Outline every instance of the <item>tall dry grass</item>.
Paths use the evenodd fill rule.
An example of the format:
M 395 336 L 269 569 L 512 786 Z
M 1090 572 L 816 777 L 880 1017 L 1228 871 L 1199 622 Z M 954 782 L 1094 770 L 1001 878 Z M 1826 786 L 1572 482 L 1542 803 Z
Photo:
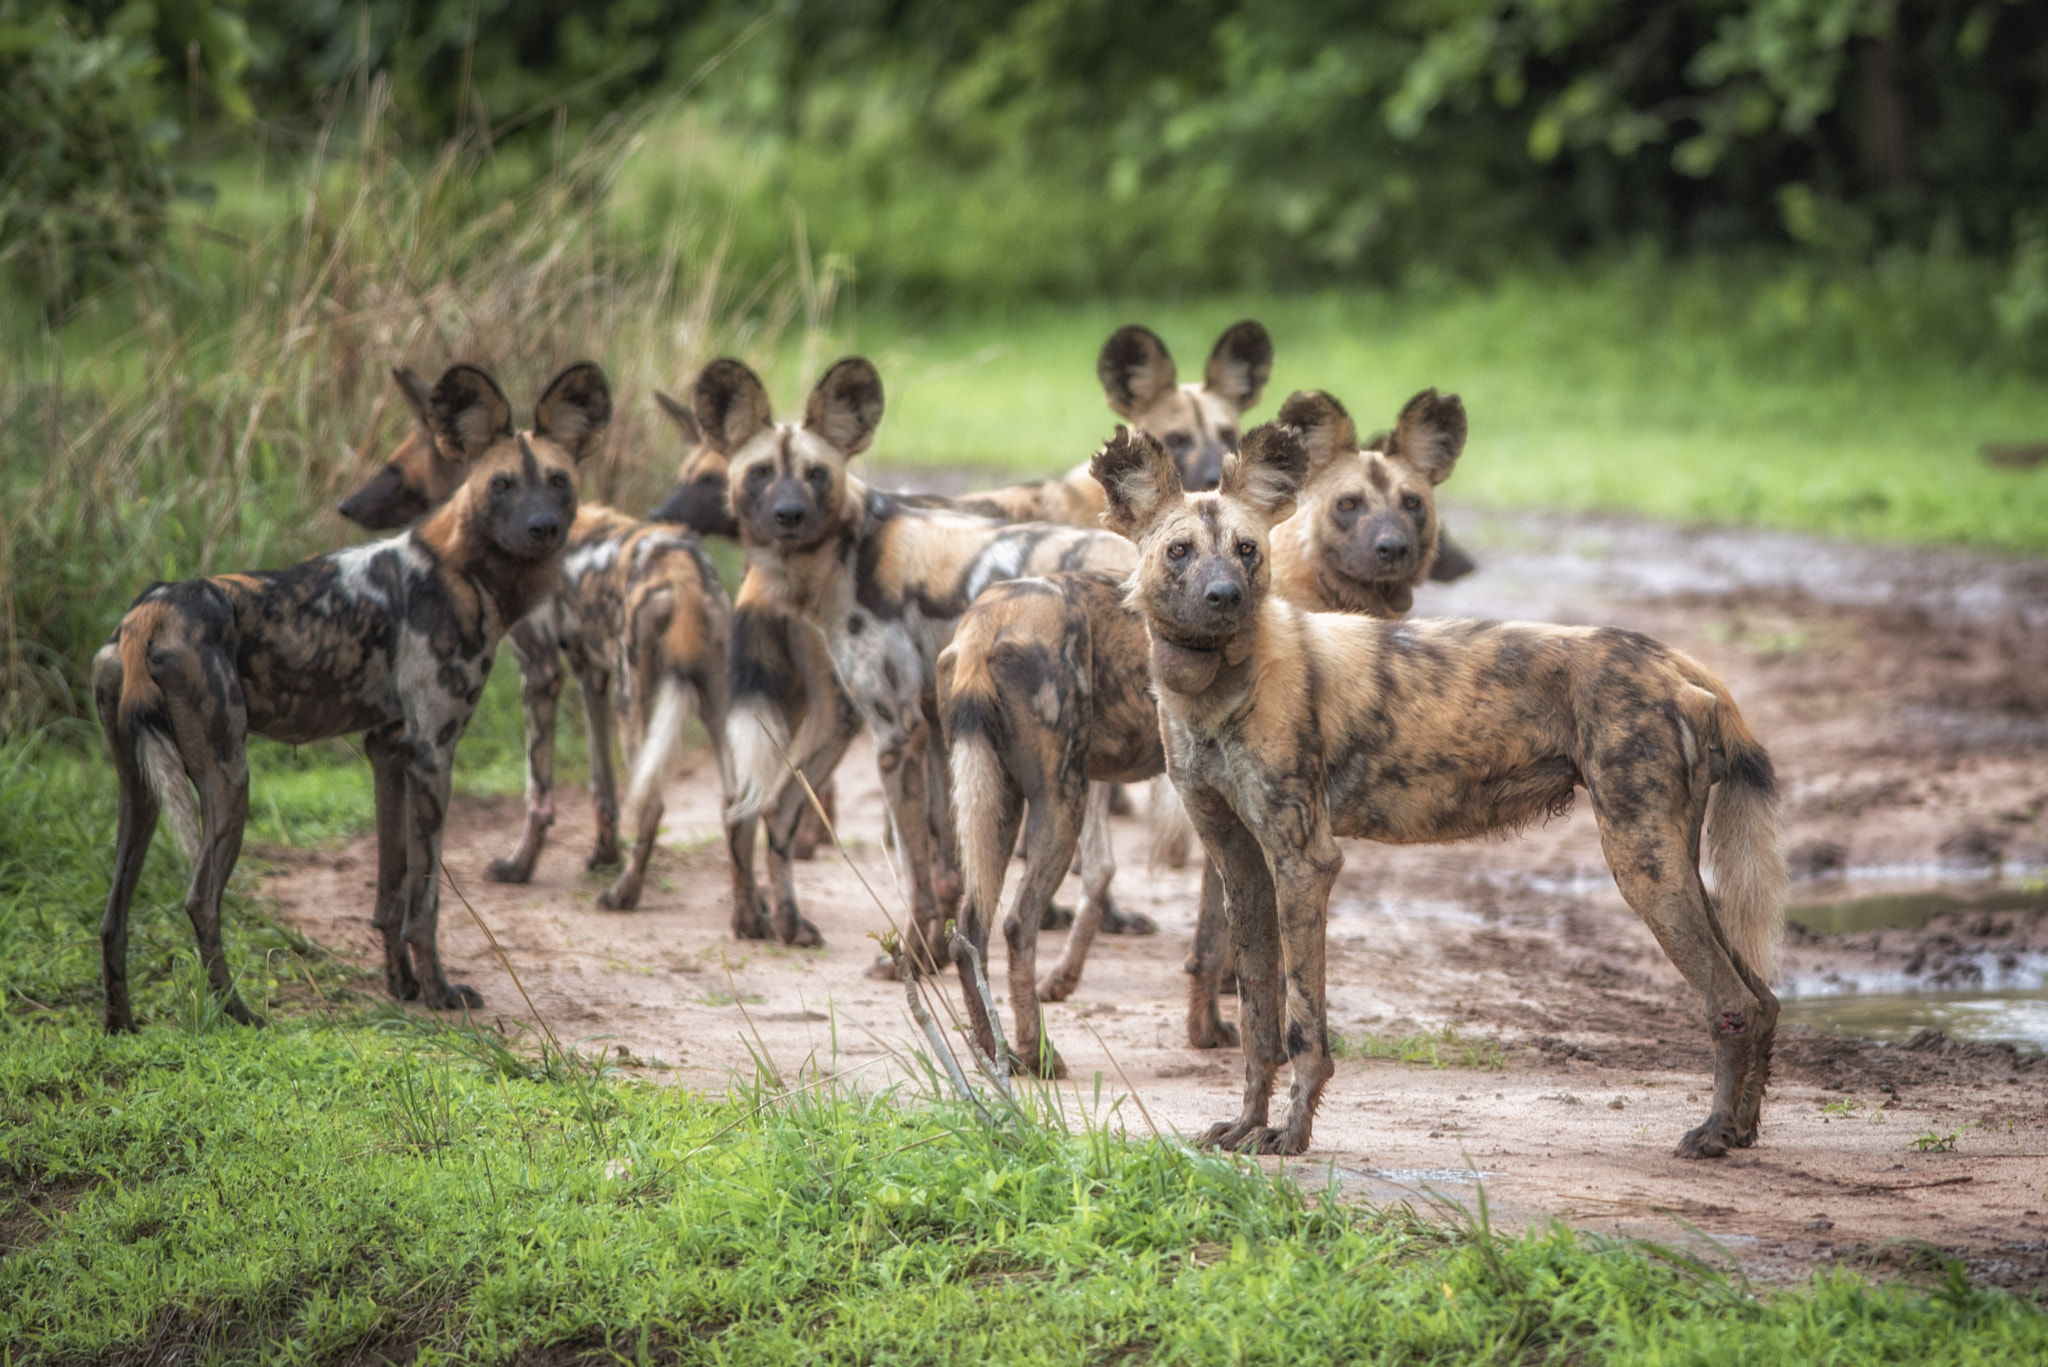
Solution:
M 801 341 L 808 372 L 834 302 L 835 273 L 798 259 L 764 279 L 738 280 L 725 265 L 730 228 L 713 205 L 655 224 L 624 222 L 605 208 L 613 177 L 647 137 L 645 119 L 615 122 L 512 191 L 499 190 L 490 150 L 473 139 L 451 143 L 427 161 L 408 156 L 387 123 L 388 93 L 374 80 L 363 91 L 360 123 L 331 125 L 286 179 L 293 210 L 224 243 L 219 227 L 198 218 L 183 223 L 171 255 L 189 262 L 181 282 L 167 268 L 137 271 L 117 306 L 132 313 L 133 327 L 89 347 L 48 333 L 0 376 L 0 737 L 21 735 L 56 717 L 84 715 L 88 661 L 132 597 L 153 580 L 286 563 L 355 538 L 332 504 L 380 461 L 408 419 L 387 372 L 403 362 L 431 375 L 457 359 L 485 365 L 525 415 L 547 376 L 574 359 L 598 360 L 614 384 L 615 419 L 605 451 L 585 473 L 584 494 L 636 511 L 651 506 L 671 480 L 681 447 L 650 399 L 655 388 L 680 389 L 711 355 L 736 354 L 765 365 L 786 342 Z

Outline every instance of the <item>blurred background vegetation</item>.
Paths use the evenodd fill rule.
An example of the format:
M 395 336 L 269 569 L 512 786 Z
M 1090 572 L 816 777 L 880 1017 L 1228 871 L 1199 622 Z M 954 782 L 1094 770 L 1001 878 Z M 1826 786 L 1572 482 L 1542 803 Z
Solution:
M 385 368 L 485 359 L 522 404 L 556 365 L 589 354 L 614 374 L 622 420 L 591 491 L 636 508 L 657 497 L 675 451 L 646 399 L 723 350 L 763 366 L 786 404 L 839 347 L 882 359 L 892 400 L 879 461 L 1022 473 L 1066 467 L 1105 433 L 1091 362 L 1102 334 L 1134 318 L 1159 326 L 1191 370 L 1220 326 L 1256 314 L 1279 340 L 1276 391 L 1321 384 L 1375 415 L 1426 383 L 1464 391 L 1476 432 L 1452 501 L 1609 507 L 1911 540 L 2048 550 L 2048 469 L 1987 470 L 1978 443 L 2048 434 L 2048 5 L 2010 0 L 1389 0 L 1368 4 L 1214 0 L 597 0 L 571 7 L 526 0 L 0 0 L 0 413 L 2 732 L 81 715 L 84 666 L 125 602 L 148 580 L 320 551 L 354 535 L 327 508 L 401 430 Z

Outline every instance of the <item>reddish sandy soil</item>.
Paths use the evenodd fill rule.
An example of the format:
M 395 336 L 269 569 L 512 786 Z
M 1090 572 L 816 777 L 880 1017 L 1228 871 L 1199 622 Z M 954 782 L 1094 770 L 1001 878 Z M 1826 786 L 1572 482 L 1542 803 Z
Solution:
M 1351 844 L 1330 915 L 1332 1023 L 1353 1041 L 1452 1029 L 1437 1066 L 1347 1056 L 1330 1086 L 1301 1175 L 1367 1199 L 1471 1199 L 1481 1179 L 1495 1218 L 1516 1224 L 1556 1216 L 1586 1228 L 1680 1242 L 1712 1237 L 1756 1276 L 1781 1281 L 1834 1258 L 1882 1269 L 1916 1266 L 1921 1241 L 1966 1260 L 1981 1279 L 2032 1288 L 2048 1279 L 2048 1068 L 2032 1053 L 1935 1037 L 1883 1045 L 1795 1024 L 1782 1029 L 1760 1145 L 1720 1161 L 1679 1162 L 1671 1146 L 1706 1111 L 1709 1048 L 1685 986 L 1607 878 L 1590 817 L 1582 813 L 1511 840 L 1422 850 Z M 1692 532 L 1642 522 L 1462 512 L 1454 522 L 1484 567 L 1461 584 L 1422 595 L 1419 613 L 1626 624 L 1680 645 L 1722 673 L 1779 766 L 1799 902 L 1829 901 L 1876 888 L 2007 893 L 1992 912 L 1965 907 L 1917 929 L 1791 936 L 1789 982 L 1801 991 L 1834 977 L 1968 987 L 1987 971 L 2034 983 L 2048 958 L 2048 898 L 2010 896 L 2048 862 L 2048 563 L 1881 550 L 1758 532 Z M 564 1038 L 597 1037 L 650 1076 L 717 1090 L 762 1047 L 785 1075 L 808 1063 L 876 1085 L 901 1077 L 912 1034 L 900 987 L 864 978 L 884 917 L 836 853 L 799 866 L 798 888 L 828 947 L 803 952 L 731 941 L 711 767 L 701 757 L 673 783 L 656 881 L 634 914 L 597 911 L 587 810 L 570 800 L 530 887 L 493 887 L 480 874 L 517 836 L 517 801 L 460 803 L 446 841 L 449 874 L 493 930 L 536 1008 Z M 1183 957 L 1192 931 L 1197 874 L 1146 870 L 1141 818 L 1118 819 L 1119 902 L 1160 922 L 1159 936 L 1101 940 L 1075 999 L 1048 1007 L 1050 1028 L 1073 1073 L 1059 1093 L 1069 1111 L 1108 1112 L 1131 1133 L 1190 1133 L 1236 1112 L 1241 1058 L 1185 1046 Z M 267 885 L 291 920 L 320 941 L 374 965 L 368 890 L 375 852 L 362 840 L 337 852 L 272 852 L 282 869 Z M 446 898 L 441 941 L 453 975 L 483 991 L 488 1016 L 510 1030 L 533 1015 L 458 899 Z M 869 752 L 858 748 L 840 771 L 847 855 L 897 907 L 881 839 L 882 806 Z M 1959 1132 L 1951 1152 L 1916 1151 L 1913 1140 Z M 1057 953 L 1059 932 L 1046 933 L 1040 965 Z

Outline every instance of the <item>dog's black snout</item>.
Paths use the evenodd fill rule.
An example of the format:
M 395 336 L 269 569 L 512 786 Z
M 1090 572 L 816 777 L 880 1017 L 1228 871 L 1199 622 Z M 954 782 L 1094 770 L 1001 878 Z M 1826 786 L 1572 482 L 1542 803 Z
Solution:
M 559 517 L 554 512 L 541 512 L 530 516 L 527 523 L 529 535 L 535 542 L 544 544 L 551 541 L 559 534 L 561 525 Z
M 1411 550 L 1411 542 L 1407 537 L 1390 533 L 1381 535 L 1375 542 L 1375 551 L 1380 560 L 1387 562 L 1397 562 L 1407 557 Z
M 1212 607 L 1223 608 L 1236 607 L 1241 603 L 1243 595 L 1242 586 L 1234 581 L 1213 581 L 1207 587 L 1205 593 L 1206 602 Z
M 791 500 L 777 503 L 772 510 L 777 524 L 785 528 L 794 528 L 803 522 L 807 509 L 801 501 Z

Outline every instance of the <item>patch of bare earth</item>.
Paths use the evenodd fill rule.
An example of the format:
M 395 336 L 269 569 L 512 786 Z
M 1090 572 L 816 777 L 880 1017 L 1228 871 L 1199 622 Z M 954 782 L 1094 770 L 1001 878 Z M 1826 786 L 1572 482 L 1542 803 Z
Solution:
M 1495 1218 L 1517 1224 L 1556 1216 L 1582 1227 L 1681 1241 L 1711 1235 L 1756 1275 L 1787 1279 L 1831 1258 L 1905 1267 L 1923 1239 L 1999 1283 L 2035 1287 L 2048 1277 L 2048 1069 L 2030 1054 L 1933 1038 L 1912 1048 L 1784 1027 L 1760 1145 L 1721 1161 L 1679 1162 L 1670 1149 L 1707 1110 L 1709 1047 L 1686 988 L 1608 878 L 1585 811 L 1512 839 L 1416 850 L 1349 843 L 1330 921 L 1332 1023 L 1354 1042 L 1454 1028 L 1434 1067 L 1354 1056 L 1340 1062 L 1298 1172 L 1376 1201 L 1439 1192 L 1469 1203 L 1479 1174 Z M 1420 613 L 1614 624 L 1646 631 L 1695 654 L 1724 677 L 1778 765 L 1794 862 L 1808 876 L 1962 877 L 2048 865 L 2048 565 L 1944 553 L 1871 549 L 1759 532 L 1696 532 L 1635 521 L 1460 513 L 1453 521 L 1483 567 L 1463 583 L 1421 595 Z M 808 1060 L 876 1085 L 900 1078 L 911 1031 L 899 987 L 863 978 L 885 919 L 836 854 L 799 866 L 798 890 L 829 945 L 810 952 L 732 941 L 712 769 L 702 758 L 672 785 L 665 837 L 645 904 L 629 915 L 595 909 L 601 878 L 583 871 L 593 825 L 582 803 L 569 799 L 530 887 L 491 886 L 481 872 L 517 838 L 517 801 L 459 803 L 445 842 L 448 871 L 494 932 L 535 1006 L 564 1038 L 599 1036 L 659 1077 L 714 1090 L 751 1067 L 750 1040 L 786 1072 Z M 1118 898 L 1164 927 L 1156 938 L 1101 940 L 1075 999 L 1047 1007 L 1050 1030 L 1073 1073 L 1059 1091 L 1070 1111 L 1109 1111 L 1129 1130 L 1193 1133 L 1237 1110 L 1241 1058 L 1185 1046 L 1183 961 L 1194 923 L 1196 871 L 1147 871 L 1141 818 L 1117 820 Z M 377 945 L 368 921 L 375 849 L 367 839 L 280 872 L 268 888 L 303 930 L 374 965 Z M 1940 961 L 1939 934 L 1961 943 L 1980 922 L 1967 917 L 1877 936 L 1794 936 L 1791 968 L 1807 976 L 1872 955 Z M 871 752 L 857 748 L 840 771 L 849 854 L 895 908 Z M 456 897 L 441 917 L 444 955 L 508 1027 L 530 1013 Z M 2048 945 L 2039 917 L 2021 911 L 1988 925 L 2004 944 Z M 1913 1140 L 1953 1135 L 1953 1151 L 1920 1151 Z M 1805 883 L 1795 897 L 1824 901 L 1829 884 Z M 1061 936 L 1047 932 L 1039 963 L 1051 964 Z

